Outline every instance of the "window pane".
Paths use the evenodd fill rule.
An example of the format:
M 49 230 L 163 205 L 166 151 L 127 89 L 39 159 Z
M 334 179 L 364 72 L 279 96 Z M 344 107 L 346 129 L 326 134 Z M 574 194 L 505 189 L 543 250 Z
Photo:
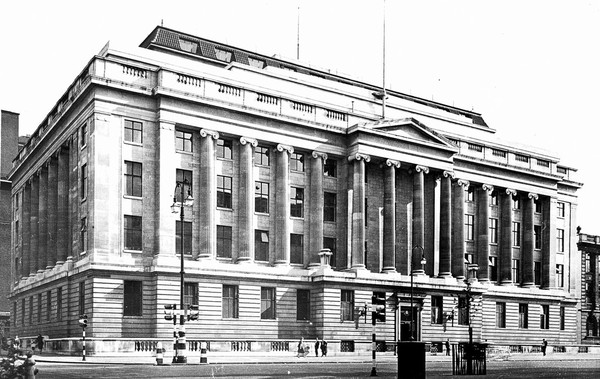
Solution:
M 124 303 L 123 316 L 142 316 L 142 281 L 124 281 Z
M 232 258 L 232 227 L 228 226 L 217 225 L 217 257 L 224 258 Z
M 124 224 L 125 244 L 124 248 L 127 250 L 142 250 L 142 217 L 138 216 L 130 216 L 126 215 L 124 219 Z
M 223 285 L 222 302 L 222 318 L 239 318 L 238 309 L 238 286 L 232 285 Z
M 262 230 L 255 230 L 255 261 L 269 261 L 269 235 L 268 231 Z
M 297 292 L 297 320 L 310 320 L 310 290 L 298 289 Z
M 261 319 L 276 319 L 275 298 L 275 288 L 267 288 L 263 287 L 261 290 Z

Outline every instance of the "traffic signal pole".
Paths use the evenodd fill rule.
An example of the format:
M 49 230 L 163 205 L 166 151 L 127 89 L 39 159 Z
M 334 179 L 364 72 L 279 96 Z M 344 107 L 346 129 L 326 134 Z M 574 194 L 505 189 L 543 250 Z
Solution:
M 377 376 L 376 363 L 376 320 L 375 313 L 377 312 L 372 312 L 372 365 L 371 376 Z

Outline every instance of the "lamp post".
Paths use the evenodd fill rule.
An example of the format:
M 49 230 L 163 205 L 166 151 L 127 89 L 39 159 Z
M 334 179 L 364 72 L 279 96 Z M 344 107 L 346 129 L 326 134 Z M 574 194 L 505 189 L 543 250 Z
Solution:
M 478 264 L 472 264 L 465 260 L 465 264 L 467 265 L 468 272 L 467 279 L 465 280 L 467 287 L 465 290 L 466 294 L 466 299 L 467 319 L 469 338 L 469 342 L 467 348 L 467 373 L 468 375 L 472 374 L 473 369 L 472 365 L 473 355 L 473 331 L 471 317 L 472 319 L 471 304 L 472 289 L 471 287 L 473 283 L 477 280 L 476 275 L 477 270 L 478 272 Z
M 180 309 L 179 313 L 180 319 L 180 326 L 179 333 L 176 344 L 176 354 L 173 359 L 173 363 L 187 363 L 187 359 L 185 353 L 186 348 L 185 333 L 184 290 L 184 244 L 185 240 L 184 215 L 184 206 L 189 206 L 193 205 L 193 199 L 191 195 L 191 191 L 188 189 L 187 197 L 184 198 L 185 194 L 185 188 L 189 186 L 189 181 L 185 178 L 181 181 L 176 181 L 176 185 L 173 200 L 173 204 L 171 207 L 172 213 L 180 212 L 180 229 L 181 233 L 180 250 Z M 180 202 L 177 201 L 177 190 L 180 189 Z
M 413 280 L 414 264 L 414 260 L 411 256 L 411 271 L 410 275 L 411 279 L 410 304 L 410 340 L 414 342 L 414 336 L 413 327 L 414 322 L 413 299 L 413 292 L 414 284 Z M 413 246 L 413 258 L 415 249 L 419 249 L 421 253 L 421 259 L 420 264 L 422 266 L 426 264 L 426 260 L 424 256 L 424 248 L 418 245 Z

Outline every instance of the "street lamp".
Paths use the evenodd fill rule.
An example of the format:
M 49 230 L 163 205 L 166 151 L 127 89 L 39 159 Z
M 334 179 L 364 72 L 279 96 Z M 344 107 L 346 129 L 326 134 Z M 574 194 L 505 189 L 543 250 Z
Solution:
M 171 207 L 172 213 L 180 212 L 180 232 L 181 230 L 180 252 L 180 329 L 176 344 L 176 354 L 173 359 L 173 363 L 187 363 L 187 359 L 185 353 L 186 348 L 185 335 L 184 289 L 184 244 L 185 240 L 184 235 L 184 206 L 193 206 L 193 198 L 189 189 L 190 183 L 185 177 L 183 181 L 176 181 L 176 186 L 174 192 L 173 203 Z M 180 189 L 180 202 L 177 201 L 177 190 Z M 186 186 L 188 188 L 187 193 L 187 197 L 184 198 Z
M 473 343 L 473 331 L 471 318 L 472 318 L 471 306 L 472 288 L 472 284 L 477 280 L 476 275 L 477 270 L 478 272 L 478 265 L 470 263 L 469 261 L 465 259 L 465 264 L 468 270 L 467 277 L 465 280 L 467 287 L 465 290 L 466 296 L 466 302 L 467 316 L 466 321 L 468 325 L 469 341 L 467 348 L 467 373 L 468 375 L 472 374 L 472 370 L 473 350 L 474 350 Z
M 413 300 L 413 292 L 414 282 L 413 284 L 414 261 L 411 256 L 411 274 L 410 272 L 411 280 L 410 304 L 410 341 L 414 341 L 413 325 L 414 323 Z M 426 260 L 424 256 L 424 248 L 418 245 L 413 246 L 413 258 L 414 256 L 415 249 L 419 249 L 421 253 L 421 259 L 420 263 L 422 267 L 426 264 Z

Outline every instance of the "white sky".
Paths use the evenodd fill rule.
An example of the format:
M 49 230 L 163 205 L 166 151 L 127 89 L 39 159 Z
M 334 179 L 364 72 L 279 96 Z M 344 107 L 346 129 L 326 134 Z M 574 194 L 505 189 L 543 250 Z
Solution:
M 600 222 L 595 218 L 600 212 L 600 202 L 593 194 L 600 195 L 600 177 L 593 168 L 599 161 L 597 135 L 600 81 L 600 1 L 503 0 L 499 1 L 471 0 L 386 0 L 386 83 L 388 88 L 479 112 L 501 139 L 543 148 L 557 153 L 563 164 L 579 169 L 577 180 L 585 184 L 579 192 L 578 222 L 584 233 L 600 234 Z M 382 83 L 382 27 L 384 0 L 140 0 L 69 1 L 68 0 L 0 1 L 0 109 L 20 113 L 20 134 L 32 133 L 89 60 L 110 40 L 138 46 L 161 20 L 166 27 L 269 55 L 296 57 L 298 12 L 300 6 L 300 59 L 316 66 L 333 69 L 376 84 Z

